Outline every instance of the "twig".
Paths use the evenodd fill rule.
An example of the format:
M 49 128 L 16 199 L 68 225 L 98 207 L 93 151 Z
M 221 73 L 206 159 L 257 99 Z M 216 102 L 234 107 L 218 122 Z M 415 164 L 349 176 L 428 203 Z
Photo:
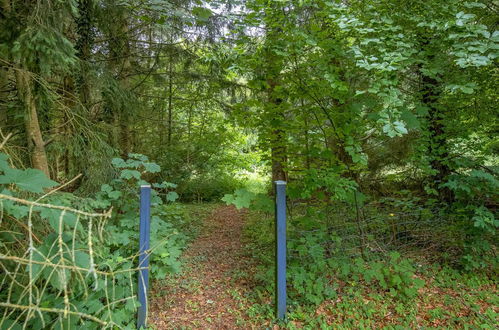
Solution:
M 3 140 L 1 144 L 0 145 L 0 149 L 4 149 L 3 148 L 7 142 L 12 136 L 14 134 L 10 133 L 3 139 Z
M 8 215 L 9 218 L 15 221 L 27 231 L 29 231 L 29 230 L 28 226 L 23 223 L 16 218 L 12 216 Z M 41 243 L 41 240 L 33 233 L 32 232 L 33 238 L 38 242 L 36 243 Z
M 105 326 L 105 325 L 109 324 L 108 323 L 88 314 L 82 313 L 81 312 L 69 311 L 63 309 L 53 308 L 48 308 L 36 306 L 35 305 L 31 306 L 20 305 L 0 302 L 0 306 L 3 307 L 24 310 L 32 310 L 37 311 L 57 313 L 62 314 L 66 313 L 79 316 L 83 318 L 86 318 L 93 321 Z
M 73 182 L 83 175 L 80 173 L 72 179 L 61 185 L 48 192 L 44 195 L 37 199 L 35 202 L 39 202 L 42 199 L 46 197 L 59 190 Z
M 33 206 L 44 207 L 54 209 L 65 210 L 75 214 L 79 214 L 84 216 L 93 217 L 101 217 L 110 218 L 112 213 L 112 207 L 104 213 L 93 213 L 82 211 L 75 209 L 67 207 L 42 203 L 35 202 L 14 197 L 2 194 L 0 194 L 0 199 L 5 199 L 9 200 L 23 204 Z
M 69 270 L 85 272 L 89 272 L 90 269 L 77 266 L 69 265 L 63 265 L 59 263 L 56 264 L 51 262 L 48 258 L 49 262 L 43 261 L 31 260 L 19 257 L 0 254 L 0 260 L 7 260 L 16 262 L 18 264 L 22 264 L 26 265 L 33 264 L 44 266 L 51 267 L 55 269 L 65 269 Z M 97 274 L 105 276 L 110 276 L 118 274 L 127 273 L 134 273 L 141 270 L 148 269 L 147 267 L 137 267 L 135 268 L 125 269 L 114 271 L 109 271 L 109 272 L 97 270 L 92 270 Z

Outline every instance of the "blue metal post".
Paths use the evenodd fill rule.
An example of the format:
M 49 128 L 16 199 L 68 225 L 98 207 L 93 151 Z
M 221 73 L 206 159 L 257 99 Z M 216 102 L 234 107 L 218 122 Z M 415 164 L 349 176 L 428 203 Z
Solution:
M 278 319 L 282 320 L 285 318 L 286 310 L 286 181 L 275 181 L 276 203 L 276 221 L 275 225 L 276 245 L 276 315 Z
M 147 323 L 148 306 L 147 293 L 149 281 L 148 282 L 149 272 L 149 258 L 150 238 L 150 207 L 151 185 L 142 185 L 140 189 L 140 219 L 139 254 L 139 265 L 138 288 L 138 298 L 141 305 L 138 312 L 137 327 L 138 329 L 145 328 Z

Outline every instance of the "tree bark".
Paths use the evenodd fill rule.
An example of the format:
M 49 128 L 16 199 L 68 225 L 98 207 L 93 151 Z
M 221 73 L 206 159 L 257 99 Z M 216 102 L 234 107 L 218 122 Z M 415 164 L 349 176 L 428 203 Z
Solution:
M 268 92 L 269 96 L 269 109 L 271 125 L 272 128 L 270 134 L 271 157 L 272 165 L 272 180 L 275 181 L 280 180 L 287 181 L 286 165 L 287 161 L 286 134 L 282 127 L 285 120 L 285 116 L 282 107 L 283 100 L 275 95 L 275 91 L 277 84 L 275 80 L 269 78 L 268 83 L 270 87 Z
M 7 89 L 9 74 L 9 70 L 7 65 L 0 64 L 0 91 Z M 0 13 L 0 18 L 5 19 L 4 15 L 7 16 L 10 14 L 11 8 L 10 0 L 3 0 L 1 3 L 1 8 L 3 9 L 3 13 Z M 7 125 L 7 108 L 0 108 L 0 130 L 3 130 Z
M 122 92 L 126 94 L 125 100 L 129 102 L 130 84 L 130 75 L 131 69 L 129 36 L 128 21 L 126 14 L 122 7 L 117 7 L 115 16 L 116 28 L 111 31 L 110 39 L 111 63 L 112 71 L 116 71 L 116 76 L 119 81 Z M 130 133 L 130 117 L 128 103 L 120 109 L 114 108 L 112 113 L 113 123 L 113 146 L 120 150 L 121 157 L 126 158 L 131 151 L 131 144 L 132 137 Z
M 132 136 L 130 132 L 130 115 L 128 111 L 130 109 L 124 108 L 126 109 L 121 109 L 119 122 L 120 128 L 119 132 L 120 134 L 120 144 L 122 152 L 122 155 L 125 159 L 132 150 L 131 148 L 132 144 Z M 123 64 L 123 74 L 121 79 L 121 83 L 122 87 L 127 94 L 130 90 L 130 83 L 128 75 L 129 75 L 131 66 L 129 55 L 129 48 L 128 41 L 125 41 L 126 45 L 126 49 L 124 53 L 125 58 Z M 124 29 L 127 29 L 126 24 Z
M 2 133 L 6 133 L 3 130 L 6 128 L 8 119 L 7 114 L 7 107 L 3 107 L 1 103 L 2 103 L 5 98 L 6 101 L 8 94 L 9 93 L 5 92 L 8 88 L 9 73 L 8 68 L 1 65 L 0 66 L 0 130 L 2 130 Z
M 87 109 L 91 103 L 91 91 L 88 70 L 88 61 L 90 60 L 91 52 L 91 48 L 93 43 L 92 20 L 93 13 L 91 0 L 78 0 L 78 9 L 79 15 L 76 21 L 78 36 L 77 42 L 76 43 L 77 55 L 80 60 L 80 72 L 78 73 L 77 84 L 79 91 L 79 96 L 81 104 Z
M 32 80 L 28 72 L 18 68 L 15 75 L 17 88 L 21 102 L 25 108 L 25 124 L 28 147 L 30 152 L 32 167 L 43 171 L 49 178 L 50 175 L 46 151 L 45 148 L 45 143 L 43 139 L 37 112 L 36 101 L 33 95 L 33 91 Z
M 172 55 L 170 50 L 169 62 L 168 67 L 169 74 L 168 87 L 168 125 L 167 146 L 171 146 L 172 139 L 173 121 L 172 123 L 173 111 L 173 97 L 172 93 L 173 89 L 173 80 L 172 73 L 173 75 L 172 60 Z

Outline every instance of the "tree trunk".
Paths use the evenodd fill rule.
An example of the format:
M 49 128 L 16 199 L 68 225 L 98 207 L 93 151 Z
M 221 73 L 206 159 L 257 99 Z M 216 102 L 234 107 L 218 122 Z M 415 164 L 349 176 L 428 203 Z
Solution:
M 282 127 L 285 120 L 285 116 L 282 107 L 282 100 L 280 97 L 276 97 L 275 93 L 275 89 L 277 85 L 276 81 L 273 79 L 269 79 L 268 83 L 270 87 L 268 91 L 269 99 L 269 110 L 271 126 L 270 139 L 271 152 L 272 170 L 272 180 L 275 181 L 279 180 L 286 181 L 287 179 L 286 167 L 287 159 L 286 136 Z
M 0 93 L 4 94 L 3 93 L 4 90 L 7 90 L 8 86 L 9 71 L 8 66 L 2 63 L 0 66 Z M 3 108 L 0 108 L 0 130 L 4 130 L 7 125 L 7 107 Z M 3 0 L 1 3 L 2 8 L 5 15 L 10 14 L 11 9 L 10 0 Z M 3 95 L 0 95 L 0 101 L 3 99 Z M 6 95 L 5 99 L 7 99 L 7 92 Z M 6 132 L 1 132 L 4 133 Z
M 128 105 L 126 105 L 124 109 L 121 109 L 119 120 L 119 128 L 120 145 L 122 153 L 122 157 L 126 158 L 131 151 L 132 141 L 132 136 L 130 130 L 130 117 Z M 123 54 L 124 58 L 123 67 L 123 74 L 120 80 L 123 90 L 128 94 L 130 91 L 130 81 L 128 76 L 130 72 L 131 66 L 129 55 L 129 48 L 128 41 L 125 41 L 126 45 L 125 50 Z M 126 24 L 124 29 L 127 29 Z
M 284 57 L 275 52 L 275 47 L 281 46 L 284 47 L 282 35 L 283 33 L 283 18 L 282 13 L 283 5 L 276 1 L 268 3 L 271 4 L 265 9 L 264 20 L 266 27 L 266 33 L 263 56 L 266 59 L 262 62 L 263 68 L 256 68 L 259 72 L 261 69 L 267 83 L 267 98 L 264 107 L 264 115 L 263 120 L 268 121 L 264 123 L 265 131 L 265 136 L 268 136 L 270 145 L 272 178 L 273 181 L 281 180 L 288 181 L 287 168 L 287 139 L 285 129 L 285 106 L 282 93 L 279 90 L 282 69 L 284 64 Z
M 6 102 L 8 95 L 7 88 L 8 90 L 9 81 L 8 83 L 9 73 L 8 68 L 1 65 L 0 66 L 0 132 L 5 135 L 5 127 L 6 129 L 8 119 L 7 114 L 7 106 L 3 107 L 1 103 Z
M 63 98 L 65 107 L 60 110 L 60 114 L 56 118 L 55 127 L 57 128 L 56 132 L 58 140 L 61 146 L 69 142 L 75 133 L 73 130 L 73 126 L 67 124 L 70 120 L 68 116 L 68 108 L 71 112 L 75 108 L 76 104 L 75 93 L 75 86 L 73 77 L 70 74 L 63 78 Z M 56 176 L 59 181 L 69 178 L 75 171 L 78 167 L 78 163 L 83 161 L 81 159 L 77 159 L 71 151 L 72 148 L 66 147 L 64 151 L 55 157 L 62 157 L 61 162 L 63 165 L 63 171 L 64 177 L 57 177 L 60 173 L 56 172 Z
M 130 74 L 131 70 L 128 19 L 123 7 L 117 5 L 114 19 L 116 28 L 112 30 L 110 34 L 111 68 L 116 74 L 116 76 L 119 81 L 122 92 L 126 94 L 125 101 L 131 101 L 129 97 L 130 89 Z M 122 157 L 126 158 L 131 151 L 131 143 L 132 137 L 130 133 L 130 115 L 128 111 L 130 107 L 128 104 L 122 105 L 120 109 L 113 108 L 112 118 L 113 122 L 113 131 L 112 138 L 113 146 L 119 150 Z
M 88 68 L 91 53 L 91 49 L 93 42 L 92 21 L 93 13 L 91 0 L 78 0 L 78 11 L 79 15 L 76 21 L 77 26 L 78 38 L 76 43 L 77 55 L 80 60 L 80 72 L 78 73 L 77 86 L 79 90 L 79 95 L 80 101 L 84 108 L 88 109 L 91 103 L 91 91 L 89 79 Z
M 451 174 L 451 170 L 446 161 L 449 156 L 447 149 L 447 144 L 443 121 L 443 114 L 437 104 L 439 96 L 438 81 L 434 78 L 423 75 L 422 79 L 423 85 L 423 102 L 428 108 L 429 149 L 428 153 L 430 157 L 430 165 L 435 172 L 432 176 L 432 186 L 438 191 L 439 197 L 442 201 L 452 202 L 454 198 L 452 191 L 446 187 L 441 187 L 441 184 L 445 183 L 447 178 Z
M 47 157 L 45 148 L 45 144 L 40 127 L 35 99 L 33 95 L 32 85 L 32 81 L 29 73 L 18 68 L 16 71 L 16 83 L 20 99 L 25 108 L 25 123 L 28 146 L 30 152 L 32 167 L 43 171 L 50 178 L 50 174 Z
M 309 120 L 305 110 L 305 106 L 304 101 L 303 99 L 300 99 L 301 107 L 301 112 L 306 114 L 303 116 L 304 122 L 304 128 L 303 132 L 305 143 L 305 168 L 309 171 L 311 167 L 310 146 L 310 142 L 309 129 L 310 125 L 309 124 Z
M 441 87 L 437 77 L 430 76 L 423 69 L 422 65 L 419 65 L 418 70 L 421 77 L 422 87 L 421 85 L 422 102 L 428 109 L 428 121 L 429 143 L 428 154 L 430 158 L 430 165 L 435 172 L 431 178 L 431 185 L 438 193 L 440 201 L 451 202 L 454 200 L 453 192 L 449 188 L 440 186 L 446 182 L 447 177 L 451 174 L 451 170 L 446 161 L 449 155 L 447 151 L 447 139 L 443 122 L 444 114 L 438 103 L 441 96 Z M 435 57 L 432 51 L 431 37 L 423 35 L 419 36 L 421 50 L 423 53 L 429 51 L 429 55 L 425 58 L 427 62 L 431 64 L 435 61 Z
M 172 93 L 173 85 L 173 79 L 172 75 L 173 71 L 172 64 L 172 55 L 170 50 L 169 62 L 168 67 L 169 74 L 168 87 L 169 92 L 168 93 L 168 125 L 167 146 L 171 146 L 173 123 L 172 124 L 173 108 L 173 97 Z

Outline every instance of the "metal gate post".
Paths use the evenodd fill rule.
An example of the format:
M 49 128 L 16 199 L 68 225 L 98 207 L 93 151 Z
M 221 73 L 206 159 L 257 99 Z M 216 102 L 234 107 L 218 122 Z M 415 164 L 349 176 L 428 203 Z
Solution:
M 276 219 L 275 224 L 276 258 L 276 291 L 275 295 L 276 299 L 276 317 L 281 320 L 285 319 L 286 311 L 286 181 L 275 181 L 275 192 L 276 202 L 275 215 Z
M 140 228 L 139 245 L 139 265 L 138 288 L 138 298 L 141 305 L 138 311 L 137 326 L 138 329 L 145 328 L 147 324 L 148 308 L 148 304 L 147 293 L 149 281 L 149 259 L 150 237 L 150 207 L 151 185 L 142 185 L 140 188 L 140 223 L 139 230 Z

